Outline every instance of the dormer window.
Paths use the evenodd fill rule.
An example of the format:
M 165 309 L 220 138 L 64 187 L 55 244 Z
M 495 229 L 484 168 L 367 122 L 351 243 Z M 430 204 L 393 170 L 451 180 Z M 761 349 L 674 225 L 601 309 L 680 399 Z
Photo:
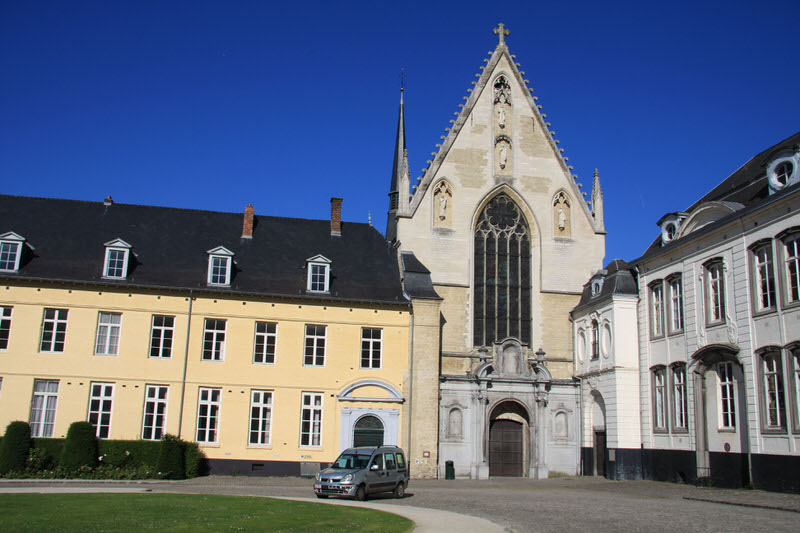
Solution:
M 596 279 L 591 281 L 591 296 L 594 297 L 600 294 L 603 284 L 603 279 Z
M 19 270 L 22 251 L 22 247 L 25 241 L 23 237 L 13 232 L 8 232 L 0 236 L 0 271 L 11 272 L 16 272 Z
M 307 292 L 329 292 L 330 282 L 330 271 L 331 261 L 320 254 L 311 258 L 307 259 Z
M 783 189 L 800 181 L 800 172 L 798 172 L 798 166 L 800 166 L 800 153 L 783 152 L 773 159 L 768 166 L 766 174 L 769 183 L 770 193 L 774 193 Z
M 220 286 L 229 286 L 231 277 L 231 266 L 234 253 L 222 246 L 207 251 L 209 255 L 208 275 L 207 282 L 209 285 Z
M 661 229 L 661 240 L 662 246 L 671 242 L 676 238 L 681 224 L 687 217 L 687 213 L 679 212 L 669 213 L 663 216 L 657 223 Z
M 120 239 L 115 239 L 104 244 L 105 248 L 105 256 L 103 272 L 103 277 L 113 279 L 123 279 L 127 277 L 131 245 Z

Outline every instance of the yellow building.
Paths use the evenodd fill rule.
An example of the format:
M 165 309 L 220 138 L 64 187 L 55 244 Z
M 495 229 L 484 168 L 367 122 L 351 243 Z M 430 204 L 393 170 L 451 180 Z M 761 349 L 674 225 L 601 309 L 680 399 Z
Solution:
M 72 421 L 90 420 L 102 439 L 157 439 L 166 432 L 200 443 L 214 473 L 300 474 L 314 471 L 352 444 L 396 444 L 408 449 L 413 474 L 424 476 L 431 452 L 411 444 L 409 411 L 414 395 L 411 362 L 412 303 L 402 285 L 396 252 L 371 225 L 340 222 L 341 199 L 332 199 L 332 220 L 322 221 L 255 216 L 250 205 L 243 215 L 119 204 L 0 196 L 0 426 L 17 419 L 30 421 L 34 437 L 63 438 Z M 427 298 L 436 307 L 436 294 Z

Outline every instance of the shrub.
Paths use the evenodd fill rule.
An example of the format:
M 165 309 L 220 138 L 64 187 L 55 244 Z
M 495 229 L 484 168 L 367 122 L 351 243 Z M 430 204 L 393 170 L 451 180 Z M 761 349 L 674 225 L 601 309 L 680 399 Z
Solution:
M 135 441 L 127 440 L 102 440 L 98 442 L 99 448 L 99 455 L 104 456 L 103 463 L 117 467 L 123 468 L 132 467 L 136 468 L 143 467 L 152 471 L 156 471 L 161 446 L 159 441 L 151 441 L 139 440 Z
M 33 438 L 33 448 L 43 456 L 47 457 L 52 461 L 54 465 L 58 465 L 63 451 L 64 439 L 46 438 Z
M 95 428 L 90 422 L 75 422 L 70 425 L 64 445 L 60 463 L 60 467 L 67 472 L 73 472 L 77 471 L 82 467 L 92 468 L 98 464 L 98 445 L 95 436 Z
M 6 429 L 5 435 L 0 446 L 0 474 L 6 474 L 12 471 L 20 471 L 25 469 L 31 446 L 31 430 L 28 423 L 21 421 L 14 421 L 9 424 Z
M 173 435 L 166 434 L 161 438 L 161 443 L 157 466 L 157 470 L 165 479 L 185 479 L 184 446 L 181 440 Z
M 206 458 L 204 454 L 200 449 L 197 443 L 193 442 L 184 442 L 183 445 L 184 449 L 185 473 L 187 478 L 192 478 L 208 474 L 208 467 Z

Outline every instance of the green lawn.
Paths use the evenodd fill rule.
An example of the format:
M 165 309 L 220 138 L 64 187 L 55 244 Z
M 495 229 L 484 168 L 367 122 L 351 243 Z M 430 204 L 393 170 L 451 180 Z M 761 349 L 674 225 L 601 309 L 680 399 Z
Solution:
M 185 532 L 222 532 L 226 531 L 273 532 L 330 532 L 407 533 L 413 528 L 413 522 L 398 516 L 370 509 L 249 497 L 194 495 L 148 494 L 0 494 L 0 529 L 4 532 L 102 532 L 138 532 L 142 530 Z

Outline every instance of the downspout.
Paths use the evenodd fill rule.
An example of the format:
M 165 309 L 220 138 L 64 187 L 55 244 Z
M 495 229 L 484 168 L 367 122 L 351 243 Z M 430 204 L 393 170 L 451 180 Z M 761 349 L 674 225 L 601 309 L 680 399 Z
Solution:
M 414 338 L 414 325 L 413 302 L 412 304 L 410 312 L 410 327 L 409 350 L 409 376 L 408 399 L 408 414 L 406 422 L 407 428 L 407 453 L 411 454 L 412 446 L 412 418 L 413 396 L 413 372 L 414 352 L 413 348 Z
M 184 406 L 186 383 L 188 360 L 190 336 L 192 314 L 193 296 L 193 291 L 189 290 L 189 302 L 187 319 L 186 338 L 184 360 L 182 377 L 178 427 L 178 437 L 181 438 L 182 432 L 182 422 Z

